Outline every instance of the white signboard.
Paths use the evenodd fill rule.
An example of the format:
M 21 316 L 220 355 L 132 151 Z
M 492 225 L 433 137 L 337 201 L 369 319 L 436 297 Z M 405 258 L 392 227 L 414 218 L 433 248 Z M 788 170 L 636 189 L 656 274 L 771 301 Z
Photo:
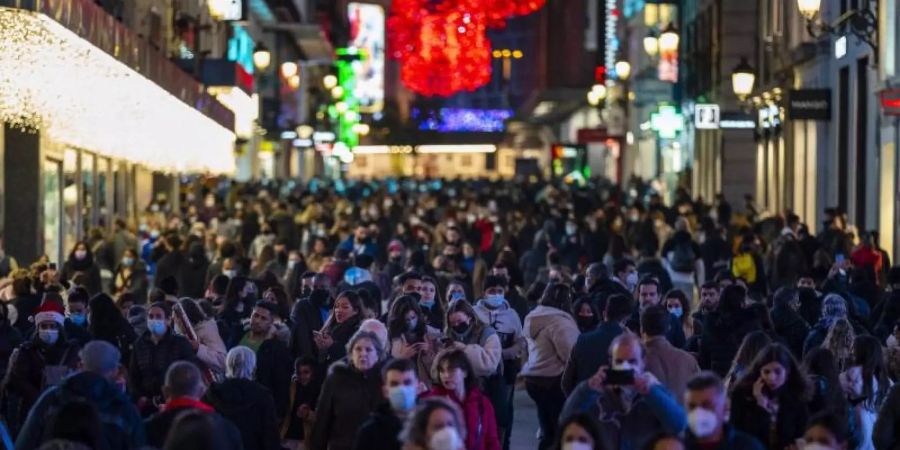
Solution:
M 697 104 L 694 109 L 694 123 L 696 129 L 718 129 L 720 121 L 720 107 L 716 104 Z
M 357 49 L 363 56 L 360 61 L 356 61 L 352 64 L 355 75 L 355 86 L 353 94 L 360 101 L 360 112 L 372 113 L 382 111 L 384 100 L 385 78 L 385 12 L 383 7 L 379 5 L 362 3 L 349 3 L 348 10 L 351 37 L 348 46 Z

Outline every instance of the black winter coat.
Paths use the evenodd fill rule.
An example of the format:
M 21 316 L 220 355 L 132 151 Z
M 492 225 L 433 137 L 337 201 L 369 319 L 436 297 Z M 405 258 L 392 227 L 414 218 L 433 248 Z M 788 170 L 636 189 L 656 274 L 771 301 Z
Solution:
M 3 380 L 3 392 L 4 396 L 12 395 L 9 422 L 16 429 L 24 422 L 28 413 L 42 392 L 50 386 L 45 378 L 45 368 L 52 366 L 65 366 L 70 373 L 74 373 L 78 367 L 80 347 L 75 343 L 66 341 L 62 332 L 56 344 L 49 346 L 38 340 L 37 336 L 25 342 L 10 355 L 8 370 Z
M 752 386 L 740 385 L 731 393 L 731 410 L 730 423 L 737 429 L 755 437 L 769 449 L 783 449 L 795 443 L 795 440 L 803 436 L 809 414 L 806 405 L 796 394 L 783 389 L 779 396 L 779 406 L 776 421 L 776 442 L 770 442 L 770 414 L 758 405 L 752 393 Z
M 153 415 L 144 421 L 144 425 L 147 438 L 147 445 L 151 447 L 162 449 L 174 422 L 178 416 L 185 412 L 193 410 L 192 408 L 174 408 Z M 242 450 L 243 448 L 240 432 L 234 424 L 217 413 L 211 412 L 210 415 L 216 427 L 216 432 L 224 433 L 226 436 L 221 442 L 227 442 L 229 446 L 220 450 Z
M 291 312 L 292 330 L 291 341 L 292 353 L 295 358 L 302 357 L 310 357 L 318 359 L 319 351 L 315 344 L 313 337 L 313 331 L 320 331 L 324 324 L 320 308 L 314 304 L 307 298 L 299 301 L 294 305 Z
M 356 432 L 369 416 L 383 400 L 380 364 L 365 372 L 360 372 L 343 362 L 338 362 L 331 366 L 330 372 L 323 385 L 316 409 L 316 422 L 313 429 L 310 443 L 312 449 L 352 450 Z
M 403 443 L 400 441 L 399 436 L 403 427 L 403 421 L 397 417 L 388 403 L 382 403 L 363 424 L 357 432 L 353 450 L 401 450 Z
M 146 332 L 135 342 L 129 365 L 129 391 L 136 398 L 145 397 L 149 399 L 161 395 L 161 389 L 164 383 L 165 373 L 173 362 L 184 360 L 199 363 L 196 359 L 192 346 L 186 338 L 174 334 L 170 328 L 157 344 L 152 341 L 150 331 Z
M 257 359 L 256 380 L 271 391 L 275 402 L 276 414 L 280 421 L 287 413 L 292 369 L 292 360 L 287 346 L 280 340 L 274 337 L 263 341 L 256 353 Z
M 788 307 L 782 307 L 776 306 L 771 311 L 771 316 L 776 332 L 782 339 L 795 356 L 800 357 L 803 353 L 804 342 L 809 331 L 809 326 L 801 316 L 796 312 Z
M 724 378 L 727 374 L 744 338 L 747 334 L 760 328 L 754 315 L 748 311 L 744 310 L 726 317 L 716 313 L 710 314 L 703 326 L 703 332 L 700 342 L 700 354 L 699 363 L 701 368 L 705 370 L 712 370 Z
M 240 432 L 244 450 L 281 450 L 278 433 L 274 402 L 271 392 L 260 384 L 253 381 L 241 379 L 229 379 L 210 387 L 203 399 L 204 402 L 215 408 L 217 412 L 237 426 Z

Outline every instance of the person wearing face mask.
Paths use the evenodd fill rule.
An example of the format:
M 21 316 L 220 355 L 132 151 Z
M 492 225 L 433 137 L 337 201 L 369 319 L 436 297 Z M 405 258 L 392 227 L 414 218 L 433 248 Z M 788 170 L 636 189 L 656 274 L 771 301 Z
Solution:
M 75 343 L 68 341 L 63 330 L 64 316 L 61 304 L 53 300 L 45 300 L 36 311 L 33 317 L 36 330 L 31 337 L 11 354 L 6 375 L 2 383 L 4 394 L 10 401 L 8 422 L 14 434 L 24 422 L 31 407 L 45 389 L 59 384 L 63 378 L 77 370 L 79 346 Z
M 135 250 L 129 248 L 124 251 L 123 256 L 115 269 L 110 289 L 116 296 L 124 292 L 129 292 L 137 298 L 146 298 L 148 289 L 147 270 L 145 265 L 137 256 Z
M 685 293 L 677 289 L 673 289 L 666 293 L 663 304 L 673 318 L 675 318 L 675 324 L 681 327 L 683 333 L 686 339 L 686 346 L 696 340 L 694 337 L 702 334 L 702 324 L 694 320 L 691 313 L 691 305 Z
M 538 449 L 543 450 L 549 448 L 556 439 L 556 428 L 565 399 L 565 395 L 561 388 L 561 376 L 565 368 L 565 362 L 569 357 L 579 335 L 578 326 L 570 313 L 571 291 L 566 284 L 551 283 L 545 290 L 538 306 L 526 317 L 524 329 L 527 341 L 528 359 L 522 370 L 528 395 L 535 401 L 542 433 Z
M 603 321 L 592 331 L 579 336 L 566 363 L 562 376 L 562 389 L 567 396 L 574 390 L 577 385 L 593 376 L 599 368 L 609 364 L 608 352 L 600 351 L 596 349 L 608 349 L 615 338 L 626 331 L 624 324 L 629 317 L 633 308 L 633 302 L 630 295 L 613 295 L 605 302 L 606 308 L 603 313 Z
M 755 437 L 767 447 L 781 449 L 795 443 L 803 434 L 808 412 L 806 404 L 810 391 L 806 375 L 787 348 L 780 344 L 773 343 L 760 350 L 751 367 L 745 372 L 731 392 L 731 423 L 738 429 Z
M 468 357 L 478 377 L 489 377 L 501 369 L 502 355 L 501 340 L 494 329 L 479 319 L 470 303 L 458 301 L 448 307 L 446 325 L 442 342 L 443 349 L 449 348 L 462 350 Z
M 421 401 L 403 430 L 400 437 L 404 443 L 404 449 L 411 450 L 466 450 L 465 441 L 467 435 L 466 424 L 459 407 L 451 401 L 440 397 L 431 397 Z
M 174 361 L 196 361 L 195 353 L 190 343 L 185 337 L 175 334 L 170 326 L 171 308 L 168 304 L 157 302 L 149 307 L 147 315 L 147 326 L 148 330 L 137 339 L 134 344 L 129 365 L 128 376 L 129 392 L 137 401 L 138 408 L 143 412 L 149 412 L 155 409 L 155 405 L 160 404 L 165 372 Z
M 793 354 L 798 355 L 802 355 L 803 345 L 809 330 L 809 326 L 803 318 L 798 313 L 800 306 L 799 292 L 795 289 L 790 287 L 781 287 L 773 294 L 773 306 L 770 313 L 774 327 L 774 331 L 781 337 Z
M 181 296 L 196 299 L 202 298 L 206 289 L 205 276 L 209 269 L 210 263 L 207 257 L 205 249 L 201 242 L 195 242 L 189 245 L 187 255 L 187 259 L 184 265 L 177 275 L 176 279 L 179 286 L 179 291 Z
M 60 275 L 60 280 L 64 285 L 71 281 L 76 274 L 81 273 L 85 274 L 85 281 L 83 284 L 88 291 L 90 295 L 94 295 L 102 291 L 102 282 L 99 267 L 95 263 L 93 255 L 91 251 L 85 242 L 81 241 L 76 243 L 63 266 Z
M 851 434 L 848 430 L 846 420 L 837 415 L 826 412 L 815 414 L 808 422 L 802 440 L 798 441 L 797 450 L 847 450 L 851 439 Z M 896 448 L 889 446 L 882 446 L 877 445 L 874 447 L 880 450 L 883 449 Z
M 385 401 L 381 403 L 357 431 L 353 450 L 401 450 L 402 446 L 400 435 L 405 421 L 415 408 L 420 386 L 417 374 L 417 365 L 413 360 L 399 358 L 387 362 L 382 371 L 383 384 L 382 391 Z
M 609 349 L 611 366 L 603 366 L 589 379 L 579 384 L 566 401 L 561 417 L 577 413 L 589 413 L 600 419 L 602 440 L 598 447 L 609 449 L 640 449 L 649 444 L 654 436 L 664 433 L 678 435 L 685 429 L 687 422 L 685 411 L 678 400 L 651 374 L 645 371 L 645 350 L 639 338 L 630 332 L 614 339 Z M 607 417 L 617 417 L 608 421 Z
M 593 331 L 597 327 L 601 320 L 601 316 L 592 302 L 587 297 L 582 297 L 573 304 L 572 309 L 572 314 L 578 326 L 579 332 L 583 334 Z
M 632 298 L 633 292 L 628 290 L 625 285 L 616 281 L 609 276 L 609 272 L 605 264 L 601 263 L 593 263 L 586 268 L 585 273 L 585 286 L 587 291 L 587 295 L 591 300 L 599 311 L 605 310 L 606 300 L 617 293 Z
M 484 388 L 486 393 L 490 398 L 497 414 L 497 419 L 501 440 L 506 448 L 512 426 L 513 418 L 512 398 L 516 379 L 521 367 L 520 360 L 526 349 L 526 343 L 523 333 L 522 323 L 518 315 L 505 298 L 507 279 L 491 275 L 486 278 L 483 291 L 485 296 L 476 303 L 474 310 L 479 320 L 489 325 L 497 334 L 501 341 L 502 369 L 486 379 Z
M 311 449 L 352 450 L 357 430 L 384 399 L 381 372 L 384 351 L 376 335 L 365 331 L 359 331 L 350 339 L 346 347 L 349 357 L 347 361 L 340 361 L 331 366 L 329 374 L 325 380 L 316 407 L 316 421 L 312 431 Z
M 713 372 L 701 372 L 688 381 L 684 397 L 684 403 L 688 413 L 688 430 L 685 436 L 686 450 L 764 450 L 762 444 L 754 437 L 736 429 L 728 422 L 729 406 L 725 387 L 721 378 Z
M 76 287 L 69 292 L 66 301 L 67 316 L 64 323 L 64 332 L 69 339 L 75 342 L 80 346 L 84 346 L 92 338 L 88 328 L 87 320 L 88 314 L 88 304 L 89 298 L 86 289 Z
M 325 274 L 317 273 L 312 277 L 310 294 L 306 298 L 302 298 L 293 305 L 291 312 L 291 321 L 292 325 L 291 336 L 291 347 L 294 358 L 303 357 L 309 357 L 318 358 L 319 352 L 314 339 L 314 333 L 322 329 L 331 312 L 333 302 L 330 279 Z
M 393 358 L 408 359 L 416 363 L 418 378 L 428 384 L 431 378 L 429 374 L 437 349 L 441 335 L 441 331 L 427 325 L 425 317 L 419 306 L 416 297 L 405 295 L 396 299 L 388 316 L 388 337 L 390 342 L 389 353 Z
M 560 432 L 557 441 L 557 448 L 560 450 L 598 450 L 603 447 L 599 447 L 601 441 L 600 428 L 597 420 L 594 416 L 584 413 L 579 413 L 567 417 L 561 424 L 559 428 Z
M 635 290 L 634 295 L 638 303 L 638 307 L 632 313 L 627 323 L 627 327 L 634 333 L 640 333 L 640 316 L 644 311 L 653 306 L 667 306 L 663 299 L 663 293 L 659 281 L 653 278 L 645 277 L 639 281 Z M 670 343 L 677 348 L 684 348 L 686 341 L 684 330 L 680 319 L 670 314 L 670 326 L 667 331 L 666 336 Z

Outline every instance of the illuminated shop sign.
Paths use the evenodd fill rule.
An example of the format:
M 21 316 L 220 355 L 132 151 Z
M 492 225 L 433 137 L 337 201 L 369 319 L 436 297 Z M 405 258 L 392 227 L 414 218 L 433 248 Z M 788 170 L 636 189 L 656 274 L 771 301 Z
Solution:
M 453 132 L 502 132 L 505 128 L 505 121 L 513 117 L 513 111 L 504 109 L 480 109 L 458 108 L 441 108 L 436 113 L 427 114 L 417 109 L 413 110 L 411 115 L 414 120 L 419 120 L 419 129 L 426 131 Z
M 347 47 L 356 49 L 362 57 L 358 60 L 351 62 L 356 82 L 353 94 L 359 100 L 359 111 L 366 113 L 373 113 L 382 110 L 384 101 L 385 79 L 384 75 L 385 65 L 385 13 L 383 8 L 378 5 L 362 3 L 349 3 L 348 10 L 351 37 Z

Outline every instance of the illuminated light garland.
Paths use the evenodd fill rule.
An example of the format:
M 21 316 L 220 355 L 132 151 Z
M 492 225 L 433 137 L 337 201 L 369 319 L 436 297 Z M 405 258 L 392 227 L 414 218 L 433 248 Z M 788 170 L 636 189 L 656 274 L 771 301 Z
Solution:
M 531 13 L 543 7 L 547 0 L 511 0 L 505 1 L 479 0 L 394 0 L 387 23 L 389 55 L 401 62 L 401 80 L 405 86 L 417 93 L 428 96 L 448 96 L 461 91 L 472 91 L 486 85 L 491 79 L 491 43 L 487 36 L 487 28 L 503 27 L 507 18 Z
M 102 51 L 45 15 L 21 10 L 0 7 L 0 120 L 20 129 L 39 130 L 51 141 L 144 165 L 151 169 L 164 171 L 230 173 L 234 171 L 234 133 L 173 96 L 159 86 Z

